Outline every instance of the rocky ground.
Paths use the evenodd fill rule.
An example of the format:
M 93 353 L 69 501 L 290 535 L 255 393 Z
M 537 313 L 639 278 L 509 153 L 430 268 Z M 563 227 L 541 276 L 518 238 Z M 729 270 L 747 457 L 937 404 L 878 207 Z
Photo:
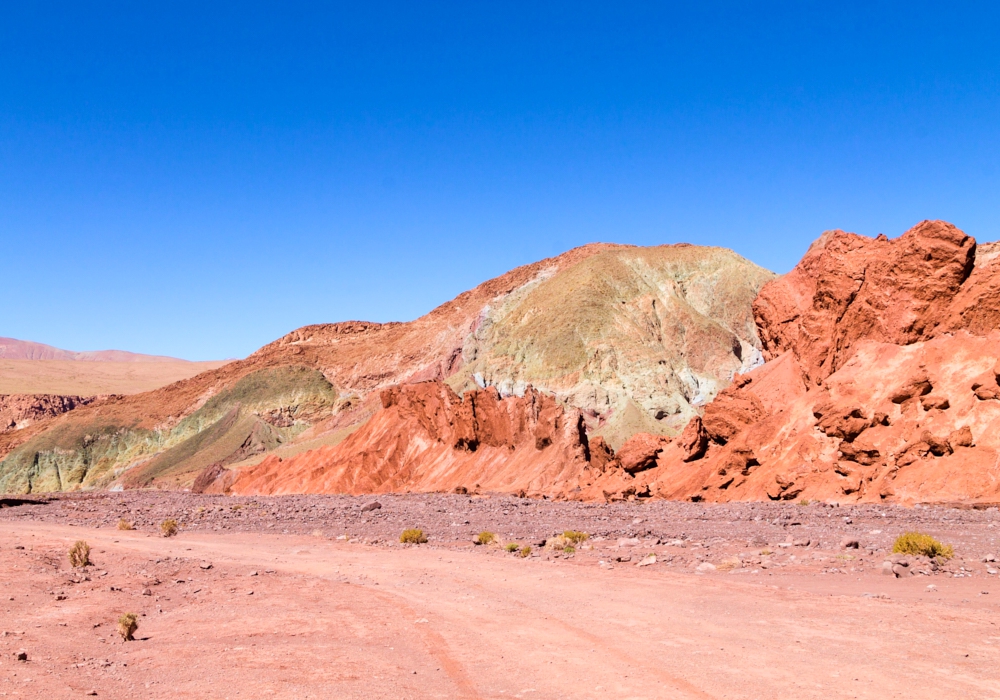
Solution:
M 410 495 L 359 498 L 328 496 L 230 498 L 175 493 L 127 492 L 3 498 L 0 522 L 0 697 L 272 697 L 588 697 L 766 698 L 781 697 L 1000 697 L 1000 634 L 997 630 L 998 510 L 746 503 L 715 505 L 669 502 L 582 504 L 494 496 Z M 891 557 L 894 537 L 911 529 L 926 532 L 955 547 L 955 557 L 945 561 Z M 122 643 L 114 623 L 124 611 L 140 615 L 136 641 Z M 92 566 L 71 568 L 66 551 L 78 538 L 90 542 Z M 421 527 L 430 541 L 418 547 L 397 542 L 402 529 Z M 556 535 L 568 529 L 591 535 L 570 553 Z M 479 547 L 471 539 L 484 529 L 496 533 L 498 543 Z M 179 522 L 178 535 L 162 538 L 158 525 L 168 518 Z M 532 547 L 528 556 L 504 551 L 506 543 Z M 131 532 L 116 529 L 120 519 L 133 526 Z

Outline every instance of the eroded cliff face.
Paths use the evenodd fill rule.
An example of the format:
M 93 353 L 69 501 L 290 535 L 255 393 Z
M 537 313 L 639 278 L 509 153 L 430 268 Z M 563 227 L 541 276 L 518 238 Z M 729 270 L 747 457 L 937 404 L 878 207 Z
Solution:
M 1000 266 L 992 245 L 983 247 L 981 256 L 973 239 L 944 222 L 923 222 L 895 240 L 871 239 L 841 232 L 826 233 L 791 273 L 766 285 L 753 306 L 768 363 L 744 375 L 706 408 L 704 418 L 688 426 L 705 441 L 704 454 L 686 461 L 676 445 L 665 450 L 635 486 L 659 497 L 713 501 L 761 499 L 828 499 L 840 501 L 943 502 L 1000 502 L 1000 471 L 998 467 L 1000 414 L 998 310 L 995 301 Z
M 535 496 L 571 497 L 590 475 L 588 444 L 580 411 L 566 408 L 551 396 L 529 388 L 522 395 L 502 398 L 495 388 L 469 391 L 461 398 L 441 380 L 391 387 L 381 392 L 382 411 L 337 446 L 324 447 L 282 460 L 274 455 L 234 477 L 219 471 L 203 490 L 261 494 L 302 493 L 370 493 L 427 491 L 490 491 L 515 492 Z
M 750 307 L 759 290 L 773 275 L 727 250 L 682 245 L 647 248 L 594 244 L 517 269 L 466 292 L 414 322 L 382 324 L 351 322 L 303 327 L 266 346 L 246 359 L 145 394 L 122 397 L 26 427 L 15 444 L 0 435 L 0 491 L 40 491 L 79 488 L 142 487 L 188 488 L 206 468 L 250 467 L 266 454 L 286 455 L 319 445 L 331 446 L 381 412 L 380 392 L 390 386 L 433 380 L 446 383 L 460 395 L 494 387 L 501 398 L 545 395 L 570 410 L 579 409 L 590 432 L 616 448 L 637 432 L 674 436 L 735 374 L 763 361 Z

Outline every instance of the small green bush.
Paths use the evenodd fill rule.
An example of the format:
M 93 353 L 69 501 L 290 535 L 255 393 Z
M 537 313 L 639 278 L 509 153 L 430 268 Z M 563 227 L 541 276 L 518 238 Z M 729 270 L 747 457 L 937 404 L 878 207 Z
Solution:
M 478 535 L 475 541 L 476 545 L 487 545 L 491 544 L 495 541 L 496 537 L 494 533 L 489 531 L 481 531 Z
M 426 543 L 428 540 L 422 529 L 411 528 L 403 531 L 400 537 L 400 542 L 407 544 L 419 544 Z
M 929 535 L 917 532 L 907 532 L 897 538 L 894 543 L 892 551 L 896 553 L 911 555 L 921 555 L 929 557 L 939 557 L 945 559 L 951 558 L 954 553 L 953 546 L 943 544 Z
M 509 553 L 512 553 L 518 551 L 519 547 L 518 543 L 511 542 L 506 545 L 504 549 Z
M 164 537 L 171 537 L 176 535 L 178 531 L 178 525 L 176 520 L 172 519 L 167 519 L 160 524 L 160 528 L 161 532 Z
M 567 554 L 574 554 L 576 550 L 573 546 L 569 545 L 568 545 L 563 548 L 563 552 Z
M 80 540 L 75 543 L 69 551 L 69 559 L 72 567 L 76 568 L 80 568 L 91 565 L 89 555 L 91 550 L 88 544 L 84 541 Z
M 531 555 L 532 549 L 529 545 L 524 545 L 518 550 L 518 554 L 521 558 L 525 558 Z
M 577 545 L 589 539 L 589 533 L 584 532 L 568 530 L 563 533 L 562 537 L 572 545 Z
M 137 620 L 137 615 L 134 613 L 125 613 L 119 617 L 117 625 L 119 633 L 124 641 L 133 641 L 135 633 L 138 627 Z

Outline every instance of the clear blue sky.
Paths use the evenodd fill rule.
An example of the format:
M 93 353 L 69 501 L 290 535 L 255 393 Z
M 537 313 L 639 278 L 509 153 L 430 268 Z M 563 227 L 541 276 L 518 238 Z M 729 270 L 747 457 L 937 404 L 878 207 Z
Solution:
M 77 350 L 115 348 L 200 359 L 242 356 L 302 324 L 352 319 L 409 320 L 506 269 L 595 240 L 647 245 L 680 241 L 726 246 L 775 271 L 788 271 L 818 234 L 829 227 L 894 236 L 923 218 L 946 218 L 981 240 L 1000 239 L 1000 9 L 992 3 L 784 3 L 551 2 L 407 3 L 192 3 L 7 3 L 0 12 L 0 333 Z

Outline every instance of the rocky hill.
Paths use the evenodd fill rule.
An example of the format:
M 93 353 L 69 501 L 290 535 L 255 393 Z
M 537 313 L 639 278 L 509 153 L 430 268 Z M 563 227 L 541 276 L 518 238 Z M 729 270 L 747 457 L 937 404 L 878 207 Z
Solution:
M 268 461 L 239 473 L 217 472 L 206 488 L 239 493 L 341 492 L 476 489 L 594 500 L 653 497 L 701 501 L 818 499 L 840 501 L 1000 503 L 1000 329 L 1000 258 L 996 244 L 981 245 L 949 223 L 927 220 L 892 241 L 835 231 L 824 233 L 793 271 L 764 285 L 751 307 L 767 363 L 740 374 L 674 437 L 636 431 L 623 443 L 611 444 L 587 423 L 587 402 L 541 415 L 534 392 L 526 406 L 503 400 L 499 394 L 470 393 L 462 402 L 437 381 L 414 385 L 383 397 L 383 410 L 342 444 Z M 555 437 L 532 444 L 533 429 Z
M 742 376 L 685 429 L 687 441 L 676 441 L 658 452 L 653 466 L 630 481 L 616 474 L 605 478 L 604 491 L 620 494 L 626 487 L 666 498 L 713 501 L 819 499 L 851 501 L 1000 503 L 1000 364 L 1000 304 L 1000 265 L 995 244 L 980 245 L 949 223 L 924 221 L 895 240 L 863 237 L 834 230 L 822 236 L 792 272 L 767 284 L 753 305 L 767 364 Z
M 478 456 L 464 461 L 442 457 L 440 446 L 423 453 L 450 465 L 449 477 L 385 477 L 401 489 L 434 490 L 454 485 L 569 492 L 589 484 L 587 477 L 573 481 L 572 472 L 591 468 L 596 443 L 607 456 L 634 434 L 677 435 L 733 377 L 764 362 L 750 304 L 773 275 L 727 250 L 680 245 L 647 248 L 595 244 L 516 269 L 463 294 L 413 322 L 382 324 L 355 322 L 310 326 L 295 331 L 244 359 L 149 393 L 108 399 L 0 436 L 0 493 L 119 486 L 182 488 L 219 488 L 239 475 L 243 483 L 282 483 L 281 489 L 314 487 L 266 471 L 285 460 L 319 461 L 320 450 L 377 455 L 360 459 L 396 459 L 379 449 L 369 450 L 372 441 L 395 435 L 401 451 L 415 455 L 416 439 L 447 443 L 452 433 L 420 420 L 411 400 L 414 389 L 403 387 L 387 405 L 387 388 L 429 381 L 445 412 L 475 405 L 507 416 L 470 442 L 449 446 Z M 490 481 L 479 475 L 489 448 L 497 451 L 492 464 L 499 465 L 505 449 L 524 465 L 524 476 Z M 332 489 L 352 478 L 361 484 L 368 473 L 346 458 L 344 479 L 328 479 Z M 397 460 L 393 466 L 415 476 L 429 457 Z M 548 440 L 528 440 L 540 424 L 554 431 Z

